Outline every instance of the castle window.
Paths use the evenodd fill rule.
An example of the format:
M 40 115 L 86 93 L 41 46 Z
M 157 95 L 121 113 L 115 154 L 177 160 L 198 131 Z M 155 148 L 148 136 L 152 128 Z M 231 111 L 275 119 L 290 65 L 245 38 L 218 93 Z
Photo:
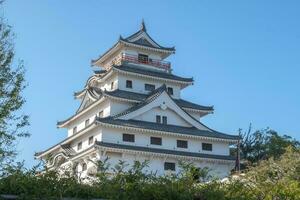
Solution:
M 151 84 L 145 84 L 145 90 L 147 91 L 151 91 L 155 90 L 155 85 Z
M 88 164 L 84 163 L 82 165 L 82 171 L 86 171 L 87 169 L 87 165 Z
M 168 94 L 173 95 L 173 88 L 172 87 L 168 87 L 167 90 Z
M 76 134 L 77 132 L 77 126 L 73 127 L 73 134 Z
M 164 165 L 164 170 L 176 171 L 175 170 L 175 163 L 169 162 L 165 162 Z
M 77 149 L 78 151 L 82 149 L 82 142 L 79 142 L 77 145 Z
M 158 137 L 150 137 L 150 143 L 153 145 L 162 145 L 162 138 Z
M 94 140 L 94 137 L 92 135 L 90 138 L 89 136 L 88 143 L 89 145 L 93 144 Z
M 99 118 L 102 118 L 103 116 L 103 111 L 100 111 L 98 115 Z
M 130 80 L 126 80 L 126 88 L 132 88 L 132 81 Z
M 114 82 L 111 82 L 111 90 L 115 89 L 114 88 Z
M 167 124 L 167 116 L 163 116 L 162 118 L 162 122 L 163 124 Z
M 135 142 L 135 135 L 131 134 L 125 134 L 124 132 L 123 137 L 123 141 L 128 142 Z
M 156 115 L 156 123 L 161 123 L 161 116 L 160 115 Z
M 177 140 L 177 147 L 180 148 L 188 148 L 188 142 L 185 140 Z
M 86 120 L 85 121 L 85 126 L 86 128 L 89 124 L 90 120 L 88 119 Z
M 138 54 L 138 60 L 139 62 L 147 64 L 148 62 L 148 58 L 149 60 L 148 55 L 142 54 Z
M 212 151 L 212 144 L 210 143 L 202 143 L 202 150 L 207 151 Z

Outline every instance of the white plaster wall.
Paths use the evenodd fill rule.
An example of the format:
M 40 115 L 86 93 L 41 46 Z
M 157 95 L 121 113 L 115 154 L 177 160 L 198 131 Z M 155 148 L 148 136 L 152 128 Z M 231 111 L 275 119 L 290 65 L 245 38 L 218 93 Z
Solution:
M 74 139 L 70 145 L 76 152 L 80 152 L 88 148 L 94 144 L 88 144 L 89 137 L 94 136 L 94 140 L 101 141 L 102 139 L 102 131 L 100 127 L 97 127 L 87 132 L 80 137 Z M 79 142 L 82 142 L 82 146 L 81 150 L 78 151 L 77 148 L 77 146 Z
M 134 76 L 130 75 L 126 75 L 120 74 L 118 76 L 118 88 L 121 90 L 145 94 L 148 94 L 149 92 L 150 91 L 145 91 L 145 84 L 150 84 L 155 85 L 155 88 L 159 88 L 161 86 L 165 83 L 167 86 L 168 87 L 172 87 L 173 89 L 173 95 L 170 95 L 174 98 L 179 99 L 180 97 L 180 86 L 176 84 L 172 84 L 168 83 L 165 81 L 161 81 L 148 79 Z M 132 88 L 126 88 L 126 80 L 132 80 Z
M 120 113 L 133 106 L 133 104 L 128 102 L 127 104 L 127 102 L 111 100 L 110 103 L 110 112 L 111 116 L 113 116 Z
M 118 154 L 114 153 L 107 152 L 107 155 L 103 156 L 102 159 L 109 158 L 110 169 L 108 170 L 113 173 L 113 168 L 118 164 L 120 160 L 125 161 L 128 166 L 124 169 L 128 170 L 132 167 L 134 162 L 137 161 L 142 162 L 146 160 L 148 161 L 148 167 L 144 168 L 143 172 L 148 173 L 152 172 L 159 176 L 171 173 L 179 173 L 182 169 L 179 163 L 181 161 L 187 162 L 191 162 L 190 160 L 184 159 L 185 160 L 169 157 L 147 156 L 138 154 L 128 153 L 123 153 L 123 155 L 119 153 Z M 216 162 L 196 161 L 191 161 L 197 167 L 202 168 L 207 168 L 211 170 L 209 173 L 212 177 L 223 178 L 229 175 L 231 170 L 234 166 L 234 163 L 222 163 Z M 169 171 L 164 171 L 164 162 L 171 162 L 175 163 L 175 172 Z
M 112 76 L 104 81 L 104 82 L 99 84 L 98 87 L 99 87 L 103 90 L 105 90 L 109 91 L 114 90 L 118 88 L 118 76 L 116 75 L 114 75 Z M 112 90 L 111 88 L 111 83 L 114 82 L 114 86 Z
M 189 127 L 191 127 L 191 125 L 176 113 L 173 110 L 169 109 L 164 110 L 159 107 L 156 107 L 142 114 L 135 117 L 133 118 L 136 120 L 146 121 L 151 122 L 156 122 L 156 115 L 165 116 L 167 116 L 167 123 L 173 125 Z
M 102 130 L 102 141 L 106 142 L 123 144 L 127 144 L 137 146 L 149 147 L 154 148 L 159 148 L 173 150 L 185 151 L 201 153 L 219 155 L 229 155 L 229 143 L 223 142 L 210 141 L 199 139 L 195 139 L 184 137 L 175 136 L 171 136 L 160 134 L 141 133 L 137 132 L 127 131 L 120 129 L 107 128 L 103 127 Z M 129 142 L 122 142 L 122 134 L 124 133 L 135 134 L 135 143 Z M 150 136 L 158 137 L 162 137 L 162 145 L 150 145 Z M 177 148 L 177 139 L 184 140 L 188 140 L 188 149 L 182 148 Z M 212 143 L 213 147 L 212 151 L 202 151 L 202 143 Z
M 90 110 L 83 114 L 75 120 L 70 123 L 67 128 L 68 130 L 68 137 L 72 136 L 73 134 L 73 129 L 76 125 L 77 127 L 77 132 L 85 128 L 85 121 L 90 118 L 90 122 L 91 124 L 94 120 L 96 115 L 101 111 L 103 111 L 103 116 L 105 117 L 110 115 L 110 104 L 108 100 L 106 100 L 104 101 L 94 108 Z

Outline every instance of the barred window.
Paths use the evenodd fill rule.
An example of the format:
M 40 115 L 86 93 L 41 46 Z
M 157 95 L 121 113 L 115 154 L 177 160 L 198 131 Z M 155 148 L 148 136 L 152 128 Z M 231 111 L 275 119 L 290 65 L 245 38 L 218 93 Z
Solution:
M 180 148 L 188 148 L 188 142 L 185 140 L 177 140 L 177 147 Z
M 169 162 L 165 162 L 164 165 L 164 170 L 168 170 L 175 171 L 175 163 Z
M 202 143 L 202 150 L 208 151 L 212 151 L 212 144 L 210 143 Z
M 124 133 L 123 136 L 123 141 L 128 142 L 135 142 L 135 135 L 131 134 L 128 134 Z
M 155 145 L 162 145 L 162 138 L 158 137 L 150 137 L 150 144 Z

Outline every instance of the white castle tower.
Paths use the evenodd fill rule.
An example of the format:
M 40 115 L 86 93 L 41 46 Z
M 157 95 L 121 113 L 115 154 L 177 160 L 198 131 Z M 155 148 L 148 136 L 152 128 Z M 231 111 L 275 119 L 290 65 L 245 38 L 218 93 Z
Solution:
M 180 170 L 178 164 L 180 160 L 194 163 L 198 167 L 208 167 L 214 175 L 221 178 L 227 176 L 235 165 L 235 157 L 230 156 L 229 146 L 237 142 L 239 137 L 218 132 L 206 126 L 201 122 L 201 118 L 213 112 L 213 107 L 200 105 L 184 100 L 181 96 L 181 90 L 193 84 L 193 79 L 180 77 L 172 74 L 171 64 L 164 59 L 175 53 L 175 48 L 163 47 L 153 40 L 148 34 L 144 23 L 142 23 L 140 30 L 127 38 L 120 38 L 111 48 L 98 58 L 92 61 L 92 65 L 100 68 L 87 81 L 83 90 L 75 93 L 75 98 L 81 101 L 81 105 L 73 116 L 58 123 L 58 128 L 66 128 L 69 136 L 64 140 L 46 150 L 36 154 L 36 158 L 45 160 L 49 169 L 63 169 L 67 166 L 76 166 L 77 170 L 85 176 L 95 173 L 95 166 L 93 161 L 108 159 L 112 167 L 122 159 L 131 165 L 136 160 L 140 161 L 149 160 L 149 166 L 146 170 L 162 175 L 171 171 L 177 172 Z

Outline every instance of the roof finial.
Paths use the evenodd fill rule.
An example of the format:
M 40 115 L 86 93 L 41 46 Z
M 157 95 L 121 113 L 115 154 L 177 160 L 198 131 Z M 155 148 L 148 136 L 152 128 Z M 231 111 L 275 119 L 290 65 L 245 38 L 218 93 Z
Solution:
M 142 19 L 141 28 L 142 31 L 146 32 L 146 28 L 145 24 L 144 19 Z

